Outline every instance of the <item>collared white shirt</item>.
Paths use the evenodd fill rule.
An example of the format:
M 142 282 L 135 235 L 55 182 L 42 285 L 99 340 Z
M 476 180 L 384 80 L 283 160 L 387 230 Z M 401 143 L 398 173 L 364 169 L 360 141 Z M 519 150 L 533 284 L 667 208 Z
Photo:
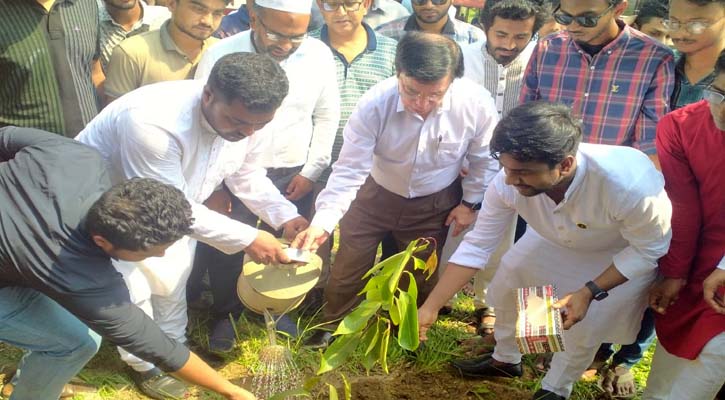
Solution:
M 366 15 L 364 16 L 363 21 L 374 29 L 383 24 L 403 17 L 409 16 L 410 12 L 401 4 L 394 0 L 374 0 Z
M 266 176 L 266 170 L 258 164 L 264 141 L 259 132 L 238 142 L 229 142 L 217 135 L 206 121 L 201 112 L 201 99 L 204 82 L 185 80 L 157 83 L 142 87 L 118 99 L 105 108 L 75 139 L 98 149 L 106 160 L 114 183 L 133 177 L 153 178 L 181 189 L 192 205 L 194 221 L 192 237 L 207 243 L 231 254 L 242 250 L 257 237 L 257 229 L 210 210 L 202 204 L 222 182 L 250 209 L 275 228 L 298 216 L 296 207 L 285 199 Z
M 504 116 L 512 109 L 519 105 L 519 98 L 523 84 L 524 73 L 537 41 L 531 41 L 517 57 L 506 66 L 499 64 L 487 50 L 486 45 L 487 41 L 485 40 L 462 46 L 465 69 L 464 76 L 484 86 L 494 96 L 496 107 L 500 117 Z
M 498 119 L 491 96 L 484 88 L 464 78 L 454 80 L 444 97 L 440 106 L 424 119 L 420 116 L 405 110 L 399 95 L 397 77 L 391 77 L 373 86 L 361 99 L 343 131 L 344 141 L 342 149 L 326 187 L 317 198 L 316 214 L 312 223 L 330 232 L 349 207 L 359 188 L 369 175 L 384 188 L 405 198 L 415 198 L 435 193 L 449 186 L 458 176 L 464 161 L 469 161 L 469 173 L 463 180 L 463 199 L 473 203 L 480 202 L 488 182 L 498 170 L 498 163 L 491 157 L 488 144 Z
M 104 0 L 97 0 L 99 13 L 100 48 L 101 52 L 100 59 L 104 73 L 109 62 L 114 48 L 128 37 L 151 30 L 159 29 L 162 24 L 170 18 L 171 14 L 167 7 L 155 6 L 148 5 L 142 0 L 139 1 L 142 11 L 142 17 L 127 31 L 122 26 L 115 22 L 107 10 Z
M 514 214 L 518 212 L 541 237 L 562 248 L 593 252 L 611 249 L 621 249 L 612 257 L 616 268 L 630 280 L 652 273 L 657 266 L 657 260 L 667 252 L 671 236 L 670 224 L 672 208 L 664 188 L 664 179 L 644 153 L 627 147 L 587 144 L 580 144 L 577 160 L 578 164 L 574 179 L 565 194 L 564 200 L 557 205 L 545 194 L 530 197 L 522 196 L 515 188 L 504 183 L 505 174 L 503 170 L 495 177 L 485 195 L 483 205 L 472 231 L 468 233 L 449 262 L 472 268 L 483 268 L 501 240 L 500 233 L 505 230 Z M 585 281 L 593 278 L 582 265 Z
M 261 156 L 261 165 L 266 168 L 288 168 L 304 165 L 299 174 L 315 182 L 330 163 L 331 153 L 340 117 L 340 100 L 336 77 L 336 68 L 332 54 L 328 46 L 315 38 L 307 38 L 297 50 L 280 64 L 285 71 L 290 82 L 289 93 L 277 111 L 273 120 L 257 133 L 269 138 L 271 145 Z M 235 52 L 256 52 L 251 37 L 253 31 L 244 31 L 222 40 L 208 49 L 197 67 L 195 78 L 206 80 L 215 62 L 224 55 Z

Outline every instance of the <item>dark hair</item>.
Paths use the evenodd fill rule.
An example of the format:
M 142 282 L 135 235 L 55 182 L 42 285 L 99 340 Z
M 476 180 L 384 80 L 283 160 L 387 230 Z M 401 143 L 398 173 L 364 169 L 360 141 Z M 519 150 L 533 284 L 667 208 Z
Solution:
M 92 234 L 101 236 L 110 242 L 114 247 L 131 251 L 145 250 L 153 246 L 169 244 L 192 232 L 190 228 L 193 222 L 191 206 L 182 192 L 174 187 L 149 178 L 134 178 L 110 188 L 92 205 L 87 214 L 85 227 Z
M 715 75 L 719 75 L 720 74 L 725 73 L 725 50 L 723 50 L 718 57 L 714 69 Z
M 235 100 L 239 101 L 251 112 L 272 112 L 278 108 L 288 93 L 289 83 L 285 72 L 275 60 L 267 55 L 245 52 L 238 52 L 225 55 L 218 60 L 213 67 L 207 82 L 208 87 L 216 94 L 221 96 L 227 103 Z
M 639 28 L 648 23 L 653 18 L 660 18 L 665 19 L 668 17 L 669 9 L 669 0 L 644 0 L 639 6 L 636 17 L 632 24 Z
M 464 65 L 460 47 L 457 43 L 444 35 L 411 31 L 406 34 L 398 43 L 395 61 L 395 66 L 398 73 L 404 73 L 415 80 L 423 82 L 434 82 L 449 76 L 453 78 L 463 77 Z
M 494 130 L 490 145 L 491 155 L 497 160 L 502 153 L 508 154 L 518 161 L 523 162 L 542 162 L 553 168 L 568 156 L 575 154 L 582 137 L 582 129 L 580 124 L 572 115 L 568 107 L 562 104 L 539 101 L 522 104 L 511 110 L 498 124 Z
M 510 0 L 492 1 L 490 0 L 486 2 L 481 15 L 481 22 L 486 32 L 490 29 L 493 24 L 496 17 L 504 19 L 520 21 L 534 17 L 534 23 L 532 35 L 536 33 L 546 21 L 548 17 L 544 8 L 536 2 L 531 0 Z

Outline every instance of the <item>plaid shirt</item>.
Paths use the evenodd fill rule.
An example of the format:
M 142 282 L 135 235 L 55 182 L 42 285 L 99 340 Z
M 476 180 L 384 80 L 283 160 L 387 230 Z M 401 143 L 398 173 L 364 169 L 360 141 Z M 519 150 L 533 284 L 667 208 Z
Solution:
M 540 99 L 567 104 L 581 120 L 584 130 L 584 141 L 591 143 L 632 146 L 650 155 L 656 153 L 654 140 L 657 121 L 669 111 L 669 104 L 674 85 L 674 56 L 671 50 L 645 35 L 617 21 L 622 29 L 619 35 L 594 56 L 590 56 L 563 32 L 548 37 L 541 41 L 534 51 L 526 71 L 520 99 L 521 103 Z
M 470 24 L 449 17 L 441 33 L 455 41 L 460 45 L 466 45 L 486 38 L 485 33 L 479 28 Z M 410 16 L 402 18 L 383 24 L 376 28 L 376 32 L 399 41 L 409 31 L 421 31 L 414 14 Z

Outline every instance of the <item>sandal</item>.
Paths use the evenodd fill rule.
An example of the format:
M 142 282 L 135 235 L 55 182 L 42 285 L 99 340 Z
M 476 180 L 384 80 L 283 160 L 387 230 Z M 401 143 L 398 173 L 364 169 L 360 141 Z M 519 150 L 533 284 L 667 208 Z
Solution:
M 598 380 L 597 385 L 604 393 L 609 393 L 612 398 L 619 399 L 630 399 L 635 397 L 637 393 L 637 386 L 633 375 L 630 369 L 622 365 L 618 365 L 613 368 L 608 368 L 602 372 L 602 377 Z
M 493 308 L 486 307 L 484 308 L 475 310 L 474 315 L 475 320 L 477 325 L 476 329 L 476 333 L 481 336 L 493 335 L 494 331 L 495 318 L 496 316 Z M 486 321 L 488 318 L 488 322 Z

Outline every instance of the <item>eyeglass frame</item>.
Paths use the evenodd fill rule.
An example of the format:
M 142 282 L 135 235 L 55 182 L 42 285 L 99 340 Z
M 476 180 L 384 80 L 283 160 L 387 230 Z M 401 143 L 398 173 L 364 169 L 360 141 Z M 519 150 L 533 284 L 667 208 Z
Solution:
M 684 23 L 672 20 L 668 18 L 663 20 L 662 23 L 666 30 L 670 33 L 676 32 L 684 28 L 686 32 L 695 35 L 701 34 L 717 22 L 692 21 Z M 693 30 L 692 27 L 694 25 L 698 25 L 702 28 L 697 31 Z
M 325 7 L 328 5 L 333 5 L 330 3 L 322 0 L 320 10 L 326 12 L 334 12 L 338 11 L 342 6 L 345 12 L 354 12 L 359 11 L 363 1 L 350 1 L 348 2 L 344 1 L 333 3 L 337 6 L 333 9 L 326 9 Z M 353 9 L 350 5 L 355 5 Z
M 704 99 L 709 103 L 713 105 L 722 105 L 725 100 L 725 92 L 723 92 L 716 88 L 712 84 L 708 86 L 703 90 L 703 99 Z M 707 98 L 708 94 L 712 94 L 716 95 L 720 97 L 720 101 L 716 103 Z
M 268 28 L 266 24 L 263 21 L 261 17 L 257 16 L 256 20 L 261 24 L 265 31 L 265 35 L 268 40 L 279 43 L 287 40 L 294 45 L 298 45 L 303 44 L 304 40 L 308 38 L 308 33 L 306 32 L 300 35 L 293 37 L 283 35 Z
M 447 92 L 448 88 L 447 87 L 445 92 L 441 94 L 424 96 L 420 93 L 414 94 L 410 93 L 408 87 L 403 83 L 401 79 L 398 79 L 399 91 L 400 95 L 409 99 L 417 101 L 419 100 L 423 100 L 429 103 L 437 103 L 441 101 L 445 96 Z
M 433 5 L 439 6 L 444 4 L 448 2 L 448 0 L 411 0 L 411 4 L 417 6 L 422 6 L 426 4 L 430 1 Z
M 612 3 L 609 7 L 600 14 L 595 16 L 583 16 L 579 15 L 575 16 L 562 11 L 560 5 L 554 10 L 552 14 L 555 21 L 561 25 L 568 26 L 575 22 L 580 26 L 586 28 L 592 28 L 598 25 L 599 20 L 613 9 L 617 5 Z M 593 19 L 594 23 L 593 25 L 583 24 L 581 20 L 585 18 L 589 18 Z M 564 16 L 572 19 L 569 23 L 565 23 L 558 19 L 559 16 Z

